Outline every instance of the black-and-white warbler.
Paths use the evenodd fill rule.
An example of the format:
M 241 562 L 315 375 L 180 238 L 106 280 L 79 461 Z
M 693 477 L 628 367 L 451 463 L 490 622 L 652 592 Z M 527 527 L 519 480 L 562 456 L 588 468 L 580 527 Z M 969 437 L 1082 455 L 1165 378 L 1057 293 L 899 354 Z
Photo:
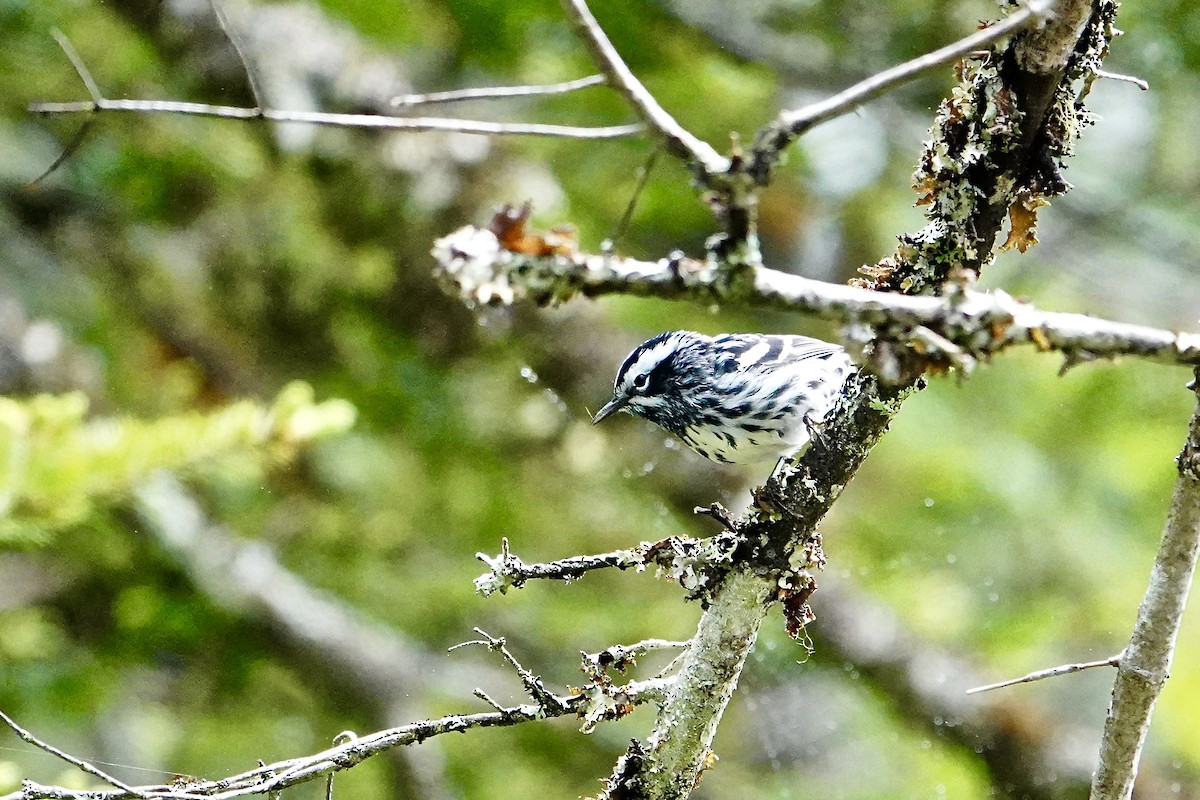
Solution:
M 808 445 L 813 427 L 824 419 L 844 382 L 854 367 L 842 347 L 800 335 L 723 334 L 712 337 L 689 331 L 672 331 L 655 336 L 633 350 L 620 367 L 615 381 L 613 398 L 593 418 L 594 424 L 621 410 L 643 417 L 680 438 L 687 446 L 706 458 L 723 463 L 749 463 L 777 459 L 794 453 Z

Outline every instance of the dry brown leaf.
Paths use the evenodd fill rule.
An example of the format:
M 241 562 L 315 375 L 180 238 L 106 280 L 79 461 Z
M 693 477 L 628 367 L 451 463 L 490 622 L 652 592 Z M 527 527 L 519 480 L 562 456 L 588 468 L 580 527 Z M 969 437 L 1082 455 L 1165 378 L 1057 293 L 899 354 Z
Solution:
M 1001 250 L 1016 249 L 1023 254 L 1029 247 L 1038 243 L 1037 235 L 1037 208 L 1049 205 L 1049 201 L 1042 196 L 1023 191 L 1018 196 L 1009 209 L 1010 230 L 1007 239 L 1001 246 Z
M 572 255 L 578 252 L 578 234 L 571 225 L 556 226 L 548 232 L 542 232 L 525 228 L 533 207 L 528 201 L 518 208 L 511 205 L 504 205 L 496 211 L 489 225 L 489 230 L 496 235 L 502 247 L 511 252 L 535 256 L 558 255 Z

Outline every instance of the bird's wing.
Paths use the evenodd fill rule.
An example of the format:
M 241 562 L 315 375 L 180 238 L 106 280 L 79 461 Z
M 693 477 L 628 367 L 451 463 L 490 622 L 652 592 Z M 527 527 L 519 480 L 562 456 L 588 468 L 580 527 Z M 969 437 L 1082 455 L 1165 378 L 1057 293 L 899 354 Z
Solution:
M 843 348 L 821 340 L 801 335 L 778 335 L 731 334 L 714 337 L 714 343 L 720 351 L 723 359 L 733 358 L 741 370 L 754 365 L 762 370 L 811 359 L 823 359 L 842 352 Z

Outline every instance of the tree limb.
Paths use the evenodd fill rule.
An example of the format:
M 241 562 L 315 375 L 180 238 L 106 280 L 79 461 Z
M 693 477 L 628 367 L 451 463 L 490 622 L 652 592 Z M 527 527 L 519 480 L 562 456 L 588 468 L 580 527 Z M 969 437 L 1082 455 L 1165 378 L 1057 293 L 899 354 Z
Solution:
M 921 384 L 915 375 L 896 386 L 883 385 L 867 374 L 859 374 L 846 381 L 841 399 L 801 458 L 774 471 L 786 516 L 773 507 L 754 508 L 737 524 L 743 540 L 734 560 L 735 572 L 707 598 L 707 609 L 678 674 L 679 682 L 667 697 L 648 750 L 636 742 L 618 764 L 609 783 L 608 798 L 683 798 L 689 795 L 710 757 L 711 737 L 738 676 L 744 655 L 756 637 L 767 603 L 808 568 L 818 568 L 816 527 L 889 425 L 904 399 Z M 927 184 L 930 222 L 919 236 L 907 241 L 878 271 L 883 286 L 907 293 L 940 290 L 952 274 L 978 269 L 990 256 L 996 240 L 991 221 L 1011 204 L 1025 186 L 1066 152 L 1064 134 L 1049 138 L 1039 151 L 1034 145 L 1050 118 L 1042 96 L 1023 97 L 1024 87 L 1008 83 L 1024 77 L 989 61 L 985 68 L 967 72 L 964 83 L 943 109 L 926 153 L 948 147 L 951 158 L 936 163 L 939 169 Z M 1066 3 L 1076 14 L 1055 27 L 1062 41 L 1042 36 L 1042 48 L 1071 54 L 1054 75 L 1029 82 L 1031 93 L 1048 83 L 1051 96 L 1076 97 L 1072 70 L 1088 69 L 1106 53 L 1115 6 L 1102 0 L 1097 11 Z M 986 101 L 1000 93 L 1022 109 L 1020 126 Z M 713 672 L 714 655 L 707 648 L 722 648 L 735 670 Z M 1078 115 L 1081 105 L 1064 100 L 1057 113 Z M 671 726 L 688 725 L 687 736 L 671 736 Z M 1044 170 L 1030 174 L 1030 159 Z M 1020 47 L 1020 35 L 1008 47 Z M 1083 27 L 1082 37 L 1070 33 Z
M 1200 410 L 1199 406 L 1191 421 L 1188 436 L 1178 460 L 1179 475 L 1163 535 L 1145 596 L 1139 608 L 1132 636 L 1121 659 L 1104 728 L 1097 768 L 1092 785 L 1091 800 L 1126 800 L 1132 796 L 1141 751 L 1147 734 L 1154 705 L 1168 677 L 1175 645 L 1200 551 Z M 1200 376 L 1192 386 L 1200 392 Z
M 1044 311 L 999 291 L 982 292 L 966 289 L 949 296 L 912 296 L 814 280 L 762 267 L 749 268 L 747 278 L 731 284 L 717 267 L 692 259 L 665 259 L 649 262 L 607 254 L 525 255 L 504 250 L 492 232 L 467 226 L 437 241 L 432 249 L 440 273 L 469 304 L 507 304 L 524 298 L 548 306 L 578 295 L 624 294 L 691 300 L 707 304 L 723 302 L 802 312 L 854 326 L 864 325 L 882 329 L 926 327 L 974 357 L 985 357 L 1014 345 L 1031 344 L 1041 350 L 1101 357 L 1136 356 L 1171 364 L 1200 365 L 1200 333 L 1183 333 L 1100 319 L 1082 314 Z M 861 338 L 851 327 L 852 338 Z
M 262 765 L 250 771 L 217 780 L 186 779 L 169 785 L 156 785 L 100 790 L 74 790 L 25 781 L 19 791 L 2 796 L 0 800 L 119 800 L 157 798 L 168 800 L 230 800 L 237 797 L 271 793 L 354 767 L 366 759 L 394 748 L 418 744 L 438 735 L 463 732 L 476 728 L 503 727 L 568 715 L 584 716 L 596 699 L 595 686 L 585 692 L 567 695 L 549 695 L 555 702 L 517 705 L 490 712 L 451 715 L 407 724 L 360 737 L 353 737 L 319 753 Z M 626 707 L 659 700 L 672 679 L 657 678 L 615 687 Z

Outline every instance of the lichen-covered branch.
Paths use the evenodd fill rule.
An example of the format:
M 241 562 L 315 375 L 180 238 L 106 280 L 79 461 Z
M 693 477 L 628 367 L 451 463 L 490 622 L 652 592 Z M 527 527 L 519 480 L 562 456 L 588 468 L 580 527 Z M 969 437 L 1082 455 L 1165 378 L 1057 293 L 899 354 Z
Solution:
M 20 790 L 3 796 L 0 800 L 117 800 L 159 798 L 174 800 L 221 800 L 275 792 L 352 768 L 366 759 L 394 748 L 418 744 L 433 737 L 448 733 L 458 733 L 477 728 L 504 727 L 573 714 L 588 723 L 591 715 L 598 713 L 612 719 L 627 713 L 635 706 L 660 699 L 671 683 L 671 679 L 657 678 L 618 686 L 594 685 L 579 693 L 567 695 L 552 695 L 554 702 L 526 704 L 473 714 L 457 714 L 412 723 L 358 737 L 348 736 L 333 747 L 315 754 L 262 765 L 250 771 L 217 780 L 182 779 L 167 785 L 135 786 L 105 790 L 76 790 L 24 781 Z
M 869 326 L 890 339 L 918 327 L 928 328 L 976 359 L 1018 344 L 1032 344 L 1040 350 L 1065 352 L 1072 361 L 1129 355 L 1175 364 L 1200 364 L 1200 333 L 1184 333 L 1100 319 L 1082 314 L 1045 311 L 1000 291 L 982 292 L 956 287 L 954 294 L 911 296 L 819 281 L 762 267 L 749 268 L 744 277 L 730 283 L 726 274 L 706 262 L 683 258 L 667 258 L 651 262 L 607 254 L 560 253 L 535 256 L 506 250 L 492 231 L 468 226 L 436 241 L 433 252 L 440 275 L 464 301 L 473 304 L 508 304 L 525 298 L 546 306 L 578 296 L 621 294 L 766 306 L 814 315 L 844 323 L 856 338 L 855 326 Z
M 497 592 L 504 593 L 510 588 L 521 588 L 528 580 L 549 579 L 568 581 L 574 580 L 593 570 L 608 568 L 644 570 L 648 565 L 656 565 L 661 574 L 675 581 L 689 593 L 689 597 L 698 597 L 711 588 L 711 570 L 718 565 L 728 566 L 738 539 L 731 532 L 706 538 L 670 537 L 654 542 L 644 542 L 636 548 L 592 555 L 577 556 L 550 562 L 528 564 L 510 551 L 507 538 L 503 539 L 501 553 L 494 557 L 477 552 L 477 558 L 487 564 L 490 570 L 474 580 L 476 591 L 485 596 Z
M 1132 636 L 1121 658 L 1105 725 L 1097 768 L 1092 785 L 1091 800 L 1126 800 L 1132 796 L 1140 755 L 1147 734 L 1154 705 L 1168 677 L 1176 640 L 1200 553 L 1200 410 L 1199 406 L 1190 424 L 1187 440 L 1178 459 L 1179 475 L 1165 528 L 1147 590 L 1138 612 Z

